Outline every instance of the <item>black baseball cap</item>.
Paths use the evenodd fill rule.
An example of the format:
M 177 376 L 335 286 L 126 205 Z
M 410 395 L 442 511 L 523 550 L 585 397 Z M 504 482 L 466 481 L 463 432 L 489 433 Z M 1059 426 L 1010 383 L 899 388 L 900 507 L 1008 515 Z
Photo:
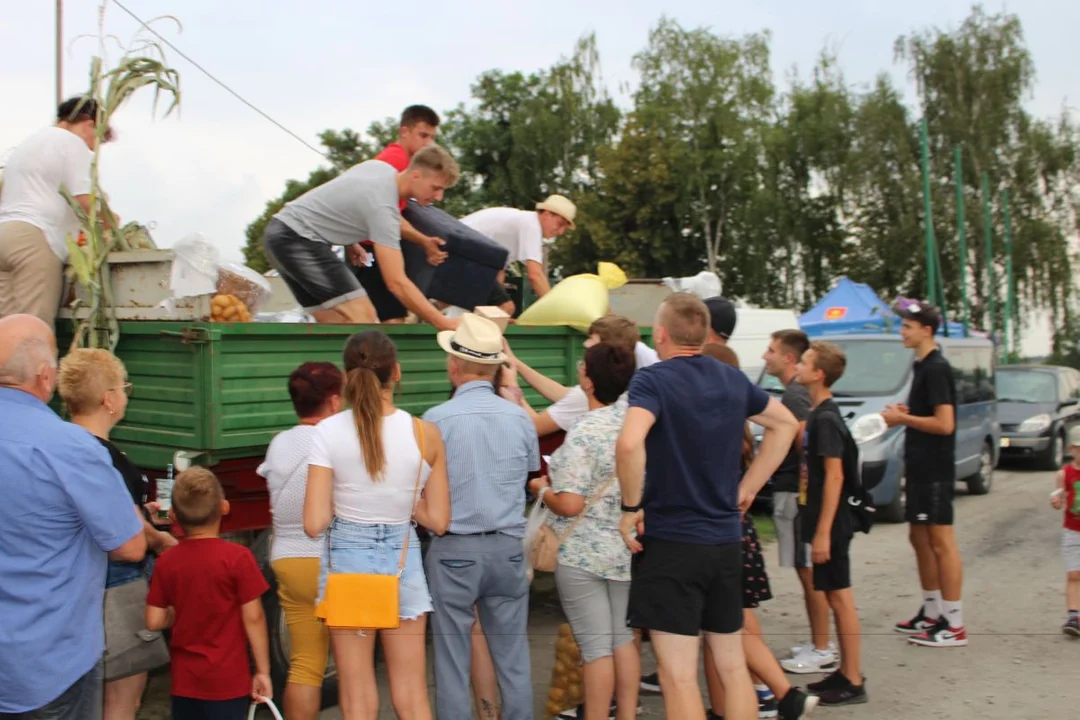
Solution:
M 729 300 L 720 296 L 714 296 L 704 301 L 710 313 L 710 322 L 712 330 L 719 336 L 725 339 L 730 338 L 735 329 L 737 321 L 735 305 Z
M 935 334 L 942 325 L 942 314 L 939 308 L 931 304 L 920 301 L 901 298 L 894 305 L 894 309 L 901 318 L 914 321 L 925 327 L 930 327 Z

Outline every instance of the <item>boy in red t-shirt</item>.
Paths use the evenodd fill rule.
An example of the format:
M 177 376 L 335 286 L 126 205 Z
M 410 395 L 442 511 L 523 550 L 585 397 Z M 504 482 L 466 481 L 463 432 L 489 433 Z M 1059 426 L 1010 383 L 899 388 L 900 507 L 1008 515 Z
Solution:
M 157 560 L 147 597 L 146 626 L 153 631 L 171 627 L 172 720 L 244 720 L 252 698 L 272 698 L 267 626 L 260 598 L 269 588 L 249 549 L 219 538 L 221 517 L 230 510 L 217 477 L 206 468 L 194 467 L 179 474 L 174 485 L 170 518 L 184 529 L 184 540 Z M 249 642 L 255 659 L 256 673 L 252 679 L 248 650 Z
M 1060 510 L 1064 509 L 1064 516 L 1062 536 L 1062 551 L 1067 573 L 1066 595 L 1068 615 L 1061 631 L 1069 637 L 1080 638 L 1080 425 L 1069 430 L 1068 441 L 1072 460 L 1058 472 L 1055 492 L 1051 494 L 1051 503 L 1054 508 Z

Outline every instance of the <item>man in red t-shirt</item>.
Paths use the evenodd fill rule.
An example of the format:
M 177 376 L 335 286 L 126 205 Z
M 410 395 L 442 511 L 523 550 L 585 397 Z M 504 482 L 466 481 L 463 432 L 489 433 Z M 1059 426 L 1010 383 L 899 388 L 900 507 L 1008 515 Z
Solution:
M 413 105 L 406 108 L 401 115 L 398 140 L 388 145 L 373 159 L 382 161 L 392 166 L 399 172 L 405 171 L 415 153 L 434 142 L 440 122 L 438 114 L 428 106 Z M 353 271 L 366 291 L 376 310 L 380 322 L 395 323 L 403 322 L 409 312 L 402 302 L 389 290 L 380 270 L 374 264 L 368 265 L 368 258 L 374 256 L 371 242 L 362 242 L 347 248 L 347 256 L 354 266 Z M 426 235 L 417 231 L 406 219 L 401 220 L 401 238 L 422 247 L 431 265 L 438 266 L 446 259 L 447 253 L 441 247 L 446 244 L 444 239 Z M 399 201 L 399 210 L 404 210 L 407 204 L 407 198 Z
M 184 538 L 178 546 L 161 555 L 156 564 L 147 598 L 146 625 L 151 631 L 170 628 L 172 720 L 244 720 L 253 697 L 272 698 L 268 633 L 260 596 L 270 589 L 249 549 L 219 538 L 221 518 L 230 509 L 216 475 L 204 468 L 194 467 L 179 474 L 173 490 L 170 518 L 184 529 Z M 248 657 L 250 643 L 256 671 L 252 678 Z

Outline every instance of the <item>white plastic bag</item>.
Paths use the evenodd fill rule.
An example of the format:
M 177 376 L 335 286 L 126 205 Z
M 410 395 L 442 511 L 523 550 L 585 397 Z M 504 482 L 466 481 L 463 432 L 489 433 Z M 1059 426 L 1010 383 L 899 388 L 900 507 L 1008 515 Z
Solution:
M 713 272 L 703 271 L 694 276 L 679 278 L 665 277 L 662 282 L 675 292 L 686 292 L 691 293 L 704 300 L 713 297 L 721 295 L 722 285 L 720 278 Z
M 275 720 L 284 720 L 282 715 L 274 703 L 269 699 L 264 697 L 260 697 L 260 701 L 251 703 L 248 715 L 247 720 L 255 720 L 257 710 L 260 705 L 263 705 L 269 709 Z
M 523 547 L 527 564 L 527 576 L 530 584 L 533 578 L 534 572 L 530 559 L 532 555 L 531 550 L 532 546 L 541 527 L 547 523 L 552 515 L 550 511 L 542 502 L 536 501 L 530 510 L 527 521 L 523 543 Z
M 220 266 L 220 255 L 216 247 L 207 241 L 201 233 L 195 233 L 180 240 L 171 248 L 174 256 L 170 279 L 170 289 L 174 298 L 189 297 L 216 293 Z

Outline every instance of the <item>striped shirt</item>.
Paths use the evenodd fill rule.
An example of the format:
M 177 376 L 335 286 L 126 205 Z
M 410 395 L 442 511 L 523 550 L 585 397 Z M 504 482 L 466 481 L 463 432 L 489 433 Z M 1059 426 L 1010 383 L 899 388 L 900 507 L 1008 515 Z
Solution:
M 497 531 L 516 537 L 524 537 L 527 474 L 540 468 L 539 444 L 534 425 L 523 409 L 495 395 L 490 381 L 473 381 L 460 386 L 451 400 L 427 411 L 423 420 L 437 424 L 445 443 L 452 512 L 449 533 L 468 534 Z

